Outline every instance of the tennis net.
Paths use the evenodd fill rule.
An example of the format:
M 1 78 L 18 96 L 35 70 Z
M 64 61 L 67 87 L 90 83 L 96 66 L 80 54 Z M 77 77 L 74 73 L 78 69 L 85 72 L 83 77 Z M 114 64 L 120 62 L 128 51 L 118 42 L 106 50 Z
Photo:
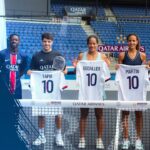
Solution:
M 79 123 L 80 121 L 80 108 L 90 108 L 87 120 L 87 125 L 85 133 L 85 144 L 86 142 L 85 150 L 96 150 L 96 140 L 98 135 L 96 125 L 96 119 L 95 115 L 94 108 L 103 108 L 104 127 L 102 139 L 104 146 L 104 150 L 116 150 L 121 149 L 123 139 L 123 135 L 122 115 L 122 111 L 130 111 L 129 124 L 129 131 L 130 149 L 135 149 L 135 143 L 137 136 L 136 130 L 136 126 L 135 111 L 142 111 L 143 117 L 143 126 L 141 138 L 143 145 L 145 150 L 149 150 L 150 148 L 150 101 L 143 102 L 133 101 L 116 101 L 112 100 L 102 101 L 86 101 L 88 102 L 77 100 L 57 100 L 53 101 L 45 100 L 34 100 L 24 99 L 19 101 L 23 111 L 29 118 L 23 118 L 20 111 L 19 119 L 19 123 L 21 126 L 20 134 L 27 144 L 28 149 L 39 150 L 71 150 L 76 150 L 80 148 L 78 148 L 80 133 Z M 64 147 L 57 146 L 55 143 L 55 132 L 56 128 L 55 123 L 55 116 L 58 114 L 62 115 L 62 136 L 64 143 Z M 32 144 L 39 135 L 38 122 L 38 116 L 45 116 L 45 126 L 44 133 L 46 138 L 46 142 L 37 146 L 37 145 Z M 30 121 L 30 124 L 27 123 Z

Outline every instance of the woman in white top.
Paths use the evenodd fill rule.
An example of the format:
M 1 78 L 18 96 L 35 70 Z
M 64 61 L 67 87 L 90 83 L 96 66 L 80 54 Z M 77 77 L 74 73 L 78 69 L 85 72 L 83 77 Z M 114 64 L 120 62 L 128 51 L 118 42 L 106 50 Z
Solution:
M 98 37 L 94 35 L 92 35 L 87 38 L 88 51 L 83 53 L 80 53 L 77 60 L 74 60 L 73 65 L 76 67 L 78 61 L 83 60 L 103 60 L 109 65 L 110 65 L 110 61 L 107 58 L 105 54 L 100 53 L 97 51 L 98 45 Z M 100 149 L 104 149 L 104 148 L 102 140 L 102 136 L 104 124 L 103 115 L 103 109 L 99 108 L 96 108 L 95 110 L 95 114 L 97 122 L 97 126 L 98 136 L 96 143 L 96 148 Z M 81 111 L 80 122 L 80 135 L 79 148 L 85 148 L 85 136 L 86 122 L 89 110 L 89 108 L 81 108 L 80 111 Z

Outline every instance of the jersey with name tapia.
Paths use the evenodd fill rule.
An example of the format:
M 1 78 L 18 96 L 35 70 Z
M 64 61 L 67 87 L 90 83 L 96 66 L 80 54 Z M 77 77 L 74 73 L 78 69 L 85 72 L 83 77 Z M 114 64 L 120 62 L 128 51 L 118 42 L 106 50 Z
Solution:
M 61 99 L 61 92 L 60 92 L 63 88 L 65 84 L 65 80 L 64 75 L 61 71 L 33 71 L 31 75 L 31 79 L 30 80 L 31 87 L 32 99 L 44 99 L 53 100 L 57 100 Z

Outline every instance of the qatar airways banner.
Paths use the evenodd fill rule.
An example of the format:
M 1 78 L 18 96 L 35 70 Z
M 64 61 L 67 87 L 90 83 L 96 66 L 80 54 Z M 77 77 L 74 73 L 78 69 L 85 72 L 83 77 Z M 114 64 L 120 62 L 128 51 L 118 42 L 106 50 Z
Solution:
M 95 16 L 96 14 L 96 8 L 88 7 L 78 7 L 70 6 L 66 6 L 65 9 L 66 14 L 69 16 Z
M 128 50 L 128 46 L 126 45 L 99 45 L 98 47 L 98 51 L 101 52 L 123 52 Z M 140 49 L 141 52 L 145 52 L 145 47 L 143 46 L 141 46 Z

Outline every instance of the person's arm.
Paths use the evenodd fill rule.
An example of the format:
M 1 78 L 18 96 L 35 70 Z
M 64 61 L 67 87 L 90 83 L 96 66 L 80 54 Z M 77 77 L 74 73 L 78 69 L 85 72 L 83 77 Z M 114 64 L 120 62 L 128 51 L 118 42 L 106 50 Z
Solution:
M 118 64 L 122 64 L 123 63 L 124 55 L 125 57 L 125 52 L 121 52 L 120 54 L 119 52 L 118 60 Z
M 141 59 L 143 64 L 146 64 L 146 54 L 142 52 L 140 52 Z
M 30 76 L 32 72 L 33 71 L 29 69 L 27 72 L 28 73 L 26 74 Z
M 106 63 L 108 66 L 109 68 L 110 64 L 110 61 L 105 54 L 102 54 L 102 58 Z
M 78 58 L 73 60 L 73 62 L 72 63 L 75 68 L 76 68 L 77 64 L 81 59 L 82 61 L 83 53 L 79 53 Z
M 29 66 L 28 67 L 29 62 L 29 58 L 25 55 L 20 57 L 22 57 L 22 63 L 20 65 L 20 69 L 19 67 L 20 71 L 20 77 L 24 74 L 26 74 Z
M 74 68 L 74 73 L 76 73 L 76 68 L 77 64 L 81 59 L 82 61 L 83 53 L 79 53 L 78 58 L 73 60 L 73 62 L 72 63 L 75 69 Z
M 121 52 L 120 54 L 119 52 L 118 60 L 118 64 L 116 64 L 115 68 L 118 69 L 119 68 L 119 64 L 122 64 L 123 63 L 124 55 L 125 57 L 125 52 Z
M 140 52 L 140 54 L 143 66 L 144 65 L 146 65 L 146 68 L 149 69 L 150 69 L 150 62 L 147 62 L 146 59 L 146 54 L 142 52 Z
M 79 61 L 82 60 L 83 56 L 83 53 L 79 53 L 77 60 Z
M 33 55 L 31 60 L 30 67 L 28 68 L 30 68 L 27 72 L 28 75 L 30 76 L 32 72 L 32 69 L 33 71 L 36 67 L 35 62 L 36 62 L 35 57 L 35 55 Z
M 63 71 L 64 74 L 67 74 L 68 71 L 66 67 L 65 68 Z

